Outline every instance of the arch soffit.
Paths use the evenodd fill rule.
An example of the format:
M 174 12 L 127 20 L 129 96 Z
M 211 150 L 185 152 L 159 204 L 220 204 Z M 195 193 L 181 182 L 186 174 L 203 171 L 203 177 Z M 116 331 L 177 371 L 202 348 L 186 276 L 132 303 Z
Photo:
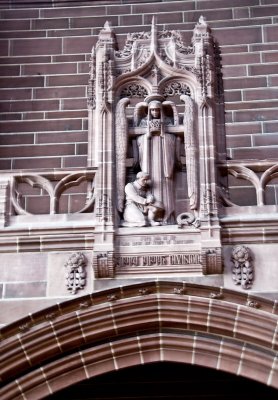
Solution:
M 277 304 L 269 300 L 252 298 L 247 294 L 220 288 L 174 282 L 150 282 L 102 291 L 68 301 L 29 316 L 2 329 L 2 380 L 7 383 L 2 390 L 1 399 L 29 398 L 27 393 L 32 393 L 32 399 L 40 398 L 47 393 L 48 395 L 76 382 L 113 370 L 156 361 L 172 361 L 210 367 L 250 378 L 271 386 L 278 388 L 277 353 Z

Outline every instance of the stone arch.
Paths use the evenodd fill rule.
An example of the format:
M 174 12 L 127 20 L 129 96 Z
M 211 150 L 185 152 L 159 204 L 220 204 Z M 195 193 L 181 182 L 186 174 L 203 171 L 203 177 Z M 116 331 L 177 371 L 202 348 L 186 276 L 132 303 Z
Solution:
M 114 370 L 156 361 L 172 361 L 213 368 L 249 378 L 278 389 L 277 352 L 277 306 L 276 302 L 221 288 L 170 281 L 151 281 L 97 292 L 62 303 L 33 314 L 2 329 L 2 381 L 4 385 L 0 391 L 1 399 L 40 399 L 72 384 Z

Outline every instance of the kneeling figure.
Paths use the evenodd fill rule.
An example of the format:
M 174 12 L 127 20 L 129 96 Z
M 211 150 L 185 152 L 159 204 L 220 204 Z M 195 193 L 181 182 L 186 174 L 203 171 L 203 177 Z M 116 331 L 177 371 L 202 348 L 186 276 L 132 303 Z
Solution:
M 163 205 L 155 200 L 154 196 L 150 192 L 148 184 L 149 178 L 149 174 L 144 172 L 139 172 L 136 176 L 136 181 L 129 183 L 125 186 L 126 201 L 123 215 L 124 221 L 121 226 L 137 227 L 148 226 L 148 225 L 155 226 L 161 225 L 160 221 L 156 221 L 159 215 L 163 213 L 164 209 Z

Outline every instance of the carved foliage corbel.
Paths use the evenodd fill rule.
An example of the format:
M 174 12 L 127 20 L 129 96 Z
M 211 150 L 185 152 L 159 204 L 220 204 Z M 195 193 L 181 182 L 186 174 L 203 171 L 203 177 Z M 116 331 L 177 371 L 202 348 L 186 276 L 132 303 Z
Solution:
M 253 281 L 254 275 L 253 267 L 251 262 L 252 260 L 251 253 L 249 248 L 243 245 L 238 245 L 233 248 L 232 252 L 231 261 L 233 262 L 232 273 L 234 282 L 236 285 L 240 285 L 244 289 L 250 289 L 252 285 Z
M 65 264 L 66 271 L 65 275 L 66 281 L 66 286 L 68 290 L 69 290 L 71 294 L 76 294 L 77 290 L 82 289 L 83 289 L 86 284 L 86 273 L 84 269 L 84 268 L 86 264 L 86 260 L 84 254 L 80 252 L 75 252 L 77 253 L 73 253 Z

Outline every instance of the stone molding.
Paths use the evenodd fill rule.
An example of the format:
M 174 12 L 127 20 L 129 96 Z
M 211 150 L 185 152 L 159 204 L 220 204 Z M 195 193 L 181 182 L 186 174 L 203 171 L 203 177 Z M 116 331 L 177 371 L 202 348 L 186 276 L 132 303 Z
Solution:
M 139 364 L 149 362 L 166 360 L 208 366 L 247 377 L 277 388 L 277 370 L 275 364 L 277 353 L 277 346 L 274 340 L 276 332 L 278 311 L 276 302 L 222 288 L 191 284 L 183 282 L 151 281 L 97 292 L 62 303 L 33 314 L 1 329 L 3 359 L 1 364 L 3 385 L 0 391 L 2 400 L 31 395 L 34 400 L 50 394 L 68 385 L 68 380 L 74 383 L 115 369 L 115 364 L 120 368 Z M 129 324 L 125 325 L 128 317 Z

